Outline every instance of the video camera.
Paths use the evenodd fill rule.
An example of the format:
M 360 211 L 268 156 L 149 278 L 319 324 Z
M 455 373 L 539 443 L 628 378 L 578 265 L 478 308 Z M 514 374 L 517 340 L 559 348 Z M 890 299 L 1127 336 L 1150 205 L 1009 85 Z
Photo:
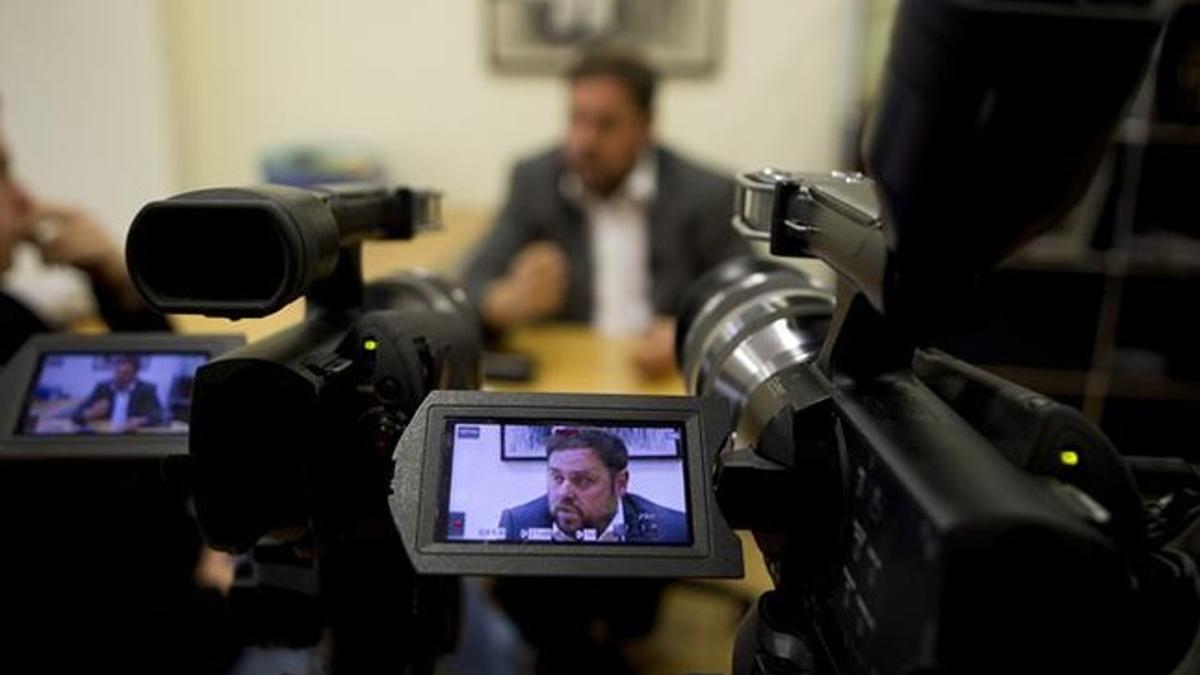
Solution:
M 933 338 L 964 329 L 980 281 L 993 265 L 1060 218 L 1082 192 L 1146 64 L 1167 7 L 1164 3 L 907 2 L 899 6 L 887 71 L 865 150 L 867 173 L 809 174 L 769 169 L 740 175 L 734 225 L 748 238 L 766 241 L 778 257 L 817 256 L 833 267 L 841 280 L 835 311 L 806 277 L 775 263 L 739 260 L 715 271 L 690 291 L 680 316 L 677 351 L 691 393 L 720 398 L 736 421 L 735 443 L 718 457 L 714 488 L 721 511 L 734 527 L 754 530 L 776 584 L 743 623 L 734 658 L 734 673 L 1095 672 L 1170 672 L 1195 640 L 1198 611 L 1194 565 L 1186 551 L 1147 539 L 1147 516 L 1128 466 L 1102 432 L 1078 412 L 928 347 Z
M 308 315 L 304 323 L 215 359 L 196 372 L 189 444 L 192 486 L 199 523 L 210 545 L 236 552 L 253 550 L 264 569 L 278 569 L 297 547 L 310 553 L 333 642 L 334 670 L 362 671 L 386 660 L 424 672 L 453 639 L 456 585 L 444 575 L 481 574 L 648 576 L 739 576 L 742 571 L 739 544 L 716 513 L 706 479 L 724 427 L 695 400 L 642 397 L 523 397 L 447 391 L 479 388 L 479 321 L 459 289 L 439 280 L 410 274 L 363 287 L 357 266 L 363 236 L 412 237 L 433 196 L 347 186 L 311 191 L 272 186 L 187 193 L 146 206 L 131 225 L 127 248 L 133 279 L 149 303 L 159 309 L 239 317 L 270 314 L 307 291 Z M 545 436 L 600 430 L 620 440 L 634 485 L 652 486 L 655 499 L 629 497 L 618 546 L 587 526 L 573 531 L 578 546 L 562 547 L 548 521 L 505 536 L 497 506 L 545 494 Z M 483 459 L 501 435 L 514 440 L 520 432 L 539 435 L 534 447 L 513 451 L 512 461 L 488 465 Z M 214 258 L 237 241 L 219 273 L 187 261 Z M 513 481 L 499 481 L 485 470 L 488 466 L 511 469 Z M 394 635 L 410 635 L 398 649 Z M 479 503 L 484 491 L 494 504 Z
M 364 236 L 412 236 L 433 197 L 407 191 L 337 187 L 312 191 L 271 187 L 191 192 L 145 206 L 132 225 L 126 248 L 133 279 L 147 301 L 158 309 L 237 317 L 267 315 L 306 292 L 308 315 L 304 323 L 215 359 L 197 370 L 189 442 L 196 515 L 210 545 L 236 552 L 252 550 L 268 570 L 300 548 L 313 560 L 333 645 L 332 666 L 338 672 L 370 670 L 387 661 L 423 673 L 453 642 L 456 585 L 448 575 L 621 576 L 689 577 L 742 575 L 740 545 L 717 511 L 709 485 L 713 458 L 727 437 L 727 419 L 694 398 L 505 395 L 466 391 L 479 388 L 479 321 L 459 289 L 427 277 L 408 276 L 364 287 L 358 271 L 359 243 Z M 588 437 L 611 445 L 607 460 L 631 487 L 621 501 L 621 523 L 597 528 L 594 504 L 579 496 L 589 488 L 586 467 L 561 467 L 571 497 L 549 511 L 545 477 L 561 460 L 578 458 L 578 447 L 550 450 L 550 438 L 564 447 Z M 224 260 L 219 270 L 198 261 Z
M 460 288 L 424 273 L 408 272 L 365 285 L 361 275 L 361 242 L 370 238 L 407 239 L 439 224 L 440 197 L 436 193 L 351 184 L 307 189 L 278 186 L 194 191 L 146 205 L 131 224 L 126 250 L 132 279 L 149 304 L 159 310 L 237 318 L 268 315 L 302 296 L 307 303 L 304 322 L 222 356 L 196 371 L 189 443 L 192 491 L 198 520 L 209 545 L 238 553 L 253 550 L 261 571 L 281 571 L 264 585 L 317 592 L 321 607 L 317 621 L 329 627 L 337 670 L 361 670 L 381 660 L 420 664 L 446 648 L 454 621 L 443 614 L 453 607 L 454 584 L 442 579 L 414 579 L 386 507 L 392 450 L 426 394 L 433 390 L 479 387 L 480 324 Z M 413 636 L 397 648 L 393 635 Z

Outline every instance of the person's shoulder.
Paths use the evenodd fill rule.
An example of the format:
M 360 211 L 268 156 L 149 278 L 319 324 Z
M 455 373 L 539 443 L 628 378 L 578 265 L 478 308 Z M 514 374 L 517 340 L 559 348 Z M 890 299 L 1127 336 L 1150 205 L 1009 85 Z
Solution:
M 634 531 L 646 533 L 645 539 L 656 540 L 684 541 L 687 537 L 687 518 L 683 512 L 661 505 L 635 493 L 626 493 L 625 497 L 627 501 L 626 526 Z
M 642 513 L 647 512 L 651 512 L 677 515 L 682 518 L 683 512 L 659 504 L 647 498 L 637 494 L 630 492 L 625 495 L 632 503 L 638 512 Z
M 515 522 L 524 524 L 528 526 L 540 520 L 549 520 L 549 508 L 545 496 L 539 496 L 527 502 L 505 509 L 504 513 Z
M 8 293 L 0 291 L 0 326 L 4 326 L 0 333 L 0 366 L 4 365 L 16 353 L 29 337 L 37 333 L 49 331 L 49 327 L 28 305 Z
M 697 195 L 710 194 L 720 195 L 733 190 L 733 178 L 729 172 L 716 170 L 680 153 L 676 150 L 667 146 L 659 145 L 656 150 L 661 174 L 696 193 Z
M 44 332 L 49 329 L 42 319 L 29 305 L 8 292 L 0 291 L 0 315 L 3 319 L 6 327 L 13 325 L 30 327 L 31 332 Z
M 513 173 L 514 179 L 534 180 L 540 178 L 555 180 L 562 170 L 562 148 L 556 145 L 544 148 L 532 154 L 521 157 L 513 164 Z

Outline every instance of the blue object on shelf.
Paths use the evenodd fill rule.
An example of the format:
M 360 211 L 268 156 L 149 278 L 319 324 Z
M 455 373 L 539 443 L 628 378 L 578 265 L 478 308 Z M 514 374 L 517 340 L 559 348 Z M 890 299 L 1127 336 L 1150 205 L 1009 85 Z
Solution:
M 386 172 L 376 152 L 362 143 L 316 143 L 289 146 L 273 149 L 265 153 L 262 163 L 262 172 L 266 182 L 300 187 L 309 187 L 320 184 L 354 182 L 386 182 Z

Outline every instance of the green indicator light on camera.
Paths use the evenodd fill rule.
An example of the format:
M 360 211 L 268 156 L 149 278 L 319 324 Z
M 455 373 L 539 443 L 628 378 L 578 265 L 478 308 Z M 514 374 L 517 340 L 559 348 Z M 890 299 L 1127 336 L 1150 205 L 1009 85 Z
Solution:
M 1060 460 L 1063 465 L 1070 466 L 1075 466 L 1079 464 L 1080 457 L 1077 452 L 1068 450 L 1060 452 Z
M 379 345 L 377 341 L 373 339 L 366 339 L 363 343 L 363 349 L 366 351 L 376 351 Z

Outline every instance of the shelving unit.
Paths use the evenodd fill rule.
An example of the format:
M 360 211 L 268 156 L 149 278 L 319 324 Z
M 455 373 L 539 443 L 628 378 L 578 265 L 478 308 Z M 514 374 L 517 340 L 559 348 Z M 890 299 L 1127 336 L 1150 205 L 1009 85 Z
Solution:
M 1128 454 L 1184 455 L 1200 460 L 1200 298 L 1200 83 L 1191 80 L 1195 109 L 1179 111 L 1179 92 L 1164 92 L 1162 78 L 1163 62 L 1154 65 L 1129 118 L 1120 127 L 1116 142 L 1086 198 L 1067 222 L 1013 257 L 995 274 L 980 329 L 942 344 L 945 349 L 1010 379 L 1084 410 Z M 1173 26 L 1167 37 L 1189 41 L 1191 51 L 1165 46 L 1161 54 L 1192 54 L 1190 64 L 1200 78 L 1200 2 L 1191 2 L 1175 17 L 1188 23 Z M 1162 116 L 1166 108 L 1174 109 L 1171 118 Z M 1172 106 L 1162 104 L 1173 93 Z

